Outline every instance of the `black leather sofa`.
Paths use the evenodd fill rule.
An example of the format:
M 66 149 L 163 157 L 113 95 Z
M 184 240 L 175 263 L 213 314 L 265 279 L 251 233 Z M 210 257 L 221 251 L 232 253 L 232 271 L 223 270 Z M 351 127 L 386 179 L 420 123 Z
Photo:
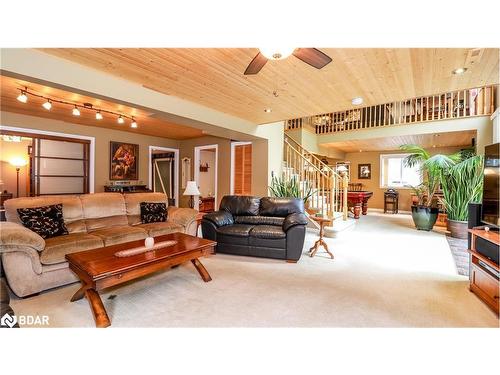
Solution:
M 304 242 L 307 219 L 304 213 L 304 207 L 303 200 L 294 198 L 287 198 L 265 197 L 261 198 L 250 196 L 224 196 L 222 200 L 218 211 L 210 213 L 204 216 L 201 223 L 203 237 L 217 242 L 216 251 L 222 253 L 251 256 L 285 259 L 290 262 L 297 262 L 301 256 Z

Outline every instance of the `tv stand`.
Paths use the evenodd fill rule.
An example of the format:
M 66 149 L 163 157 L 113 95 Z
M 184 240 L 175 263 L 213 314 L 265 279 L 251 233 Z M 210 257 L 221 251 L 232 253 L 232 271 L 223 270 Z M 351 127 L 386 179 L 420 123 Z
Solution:
M 499 265 L 490 259 L 476 251 L 476 241 L 478 237 L 492 243 L 499 248 L 500 244 L 500 236 L 498 231 L 486 231 L 483 229 L 474 229 L 468 230 L 471 235 L 471 247 L 468 251 L 470 255 L 470 290 L 475 294 L 493 310 L 498 316 L 499 312 Z

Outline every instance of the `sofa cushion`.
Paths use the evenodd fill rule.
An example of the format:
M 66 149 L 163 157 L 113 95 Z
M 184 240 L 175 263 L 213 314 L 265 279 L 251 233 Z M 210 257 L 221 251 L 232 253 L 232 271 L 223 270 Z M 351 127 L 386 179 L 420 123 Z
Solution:
M 45 248 L 41 253 L 40 258 L 40 262 L 45 265 L 61 263 L 66 261 L 65 256 L 67 254 L 98 248 L 104 246 L 104 243 L 100 237 L 84 233 L 75 233 L 66 235 L 50 238 L 45 241 Z
M 266 216 L 272 216 L 285 217 L 293 213 L 304 213 L 304 203 L 302 199 L 296 198 L 265 197 L 260 199 L 260 208 L 259 215 Z
M 62 207 L 62 203 L 53 205 L 29 208 L 18 208 L 17 211 L 23 226 L 33 231 L 45 239 L 68 234 L 68 231 L 64 223 Z
M 166 195 L 162 193 L 150 192 L 144 193 L 124 194 L 124 198 L 126 207 L 126 213 L 128 220 L 128 224 L 131 225 L 141 224 L 141 218 L 140 203 L 144 202 L 165 203 L 168 208 L 168 200 Z
M 266 225 L 256 225 L 250 232 L 249 245 L 256 247 L 277 248 L 286 249 L 286 235 L 280 226 Z
M 282 228 L 283 227 L 271 225 L 257 225 L 252 228 L 250 232 L 250 236 L 260 238 L 278 239 L 282 239 L 286 238 L 286 235 Z
M 136 225 L 135 227 L 140 228 L 146 231 L 150 237 L 154 237 L 168 234 L 178 232 L 183 232 L 184 228 L 180 225 L 169 221 L 166 222 L 150 223 Z
M 4 202 L 4 206 L 6 211 L 6 217 L 7 221 L 21 224 L 17 210 L 19 208 L 29 208 L 59 204 L 63 204 L 63 215 L 64 221 L 69 233 L 86 232 L 86 228 L 83 215 L 82 203 L 79 196 L 63 195 L 57 196 L 49 196 L 25 197 L 10 199 Z
M 282 226 L 285 219 L 281 217 L 277 217 L 263 216 L 258 215 L 256 216 L 237 216 L 234 218 L 234 222 L 240 224 L 266 225 L 273 225 Z
M 93 194 L 89 194 L 81 195 L 80 198 L 82 202 L 83 214 L 88 232 L 103 228 L 107 228 L 115 226 L 124 226 L 128 224 L 126 213 L 125 202 L 123 195 L 119 193 L 97 193 Z
M 249 245 L 249 240 L 250 232 L 254 225 L 239 224 L 235 224 L 217 228 L 217 242 L 229 243 L 237 245 Z
M 141 222 L 144 224 L 150 223 L 165 222 L 167 221 L 167 207 L 166 203 L 161 202 L 157 203 L 153 202 L 140 202 L 141 216 Z
M 260 198 L 251 196 L 224 196 L 220 204 L 220 209 L 230 212 L 232 215 L 237 216 L 241 215 L 252 216 L 259 214 L 259 206 Z
M 123 225 L 125 226 L 116 226 L 97 230 L 90 232 L 93 235 L 100 237 L 104 241 L 104 245 L 108 246 L 128 242 L 143 239 L 145 239 L 148 235 L 145 229 L 135 226 Z

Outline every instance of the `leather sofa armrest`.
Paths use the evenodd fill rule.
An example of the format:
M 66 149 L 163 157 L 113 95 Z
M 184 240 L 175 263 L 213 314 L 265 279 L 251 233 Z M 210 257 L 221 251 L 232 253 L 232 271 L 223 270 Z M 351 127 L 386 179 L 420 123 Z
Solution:
M 193 209 L 189 208 L 181 208 L 173 206 L 168 206 L 168 213 L 167 220 L 172 221 L 177 224 L 181 225 L 186 231 L 195 220 L 197 215 L 197 211 Z
M 41 252 L 45 249 L 45 242 L 43 238 L 36 233 L 19 224 L 11 222 L 0 222 L 0 252 L 6 252 L 9 248 L 11 249 L 17 247 L 29 247 Z
M 308 223 L 307 218 L 305 214 L 299 213 L 292 213 L 294 214 L 289 214 L 285 219 L 283 223 L 283 230 L 286 232 L 291 228 L 297 225 L 307 225 Z
M 203 216 L 203 220 L 206 220 L 212 223 L 217 227 L 225 226 L 234 224 L 234 219 L 231 213 L 228 212 L 223 210 L 219 210 L 219 211 L 212 212 L 207 214 Z

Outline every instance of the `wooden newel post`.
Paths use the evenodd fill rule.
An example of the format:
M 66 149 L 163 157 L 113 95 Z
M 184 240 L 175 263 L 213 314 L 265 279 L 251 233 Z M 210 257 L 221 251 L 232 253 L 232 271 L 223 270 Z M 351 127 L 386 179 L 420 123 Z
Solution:
M 343 202 L 343 220 L 347 220 L 348 212 L 348 178 L 347 173 L 344 173 L 342 177 L 342 184 L 343 192 L 342 196 Z

